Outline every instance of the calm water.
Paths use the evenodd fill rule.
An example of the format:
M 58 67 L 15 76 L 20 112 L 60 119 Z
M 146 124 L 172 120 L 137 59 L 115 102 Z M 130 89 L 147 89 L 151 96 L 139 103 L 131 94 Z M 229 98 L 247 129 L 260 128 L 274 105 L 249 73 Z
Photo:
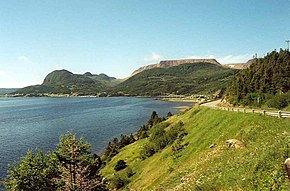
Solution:
M 136 132 L 137 129 L 148 120 L 153 110 L 157 111 L 160 116 L 165 116 L 170 110 L 173 114 L 177 112 L 176 106 L 189 105 L 189 103 L 173 103 L 144 98 L 0 98 L 0 179 L 5 176 L 7 168 L 7 164 L 17 160 L 26 153 L 27 149 L 34 149 L 37 147 L 44 151 L 52 150 L 58 142 L 59 135 L 63 134 L 70 130 L 77 134 L 78 137 L 83 136 L 92 146 L 92 150 L 96 152 L 100 152 L 112 138 L 119 136 L 121 134 L 128 134 Z

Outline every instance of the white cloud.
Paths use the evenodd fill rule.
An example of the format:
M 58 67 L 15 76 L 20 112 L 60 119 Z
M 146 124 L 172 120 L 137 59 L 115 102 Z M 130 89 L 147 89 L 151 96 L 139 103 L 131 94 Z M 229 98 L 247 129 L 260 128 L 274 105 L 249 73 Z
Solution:
M 151 56 L 149 57 L 147 57 L 143 59 L 145 62 L 149 62 L 158 61 L 163 58 L 162 56 L 156 53 L 152 52 Z
M 219 61 L 219 62 L 223 64 L 234 63 L 244 63 L 248 61 L 248 60 L 252 58 L 251 57 L 248 53 L 247 55 L 229 55 L 222 57 L 215 58 Z
M 0 71 L 0 77 L 5 76 L 7 73 L 5 71 L 1 70 Z
M 191 56 L 186 59 L 215 59 L 215 56 L 213 55 L 202 56 L 198 56 L 194 55 L 195 56 Z
M 41 82 L 33 81 L 25 81 L 21 82 L 11 81 L 8 82 L 0 81 L 0 88 L 22 88 L 28 86 L 39 84 L 41 84 Z
M 238 63 L 244 63 L 248 61 L 248 60 L 252 58 L 253 57 L 249 54 L 246 54 L 242 55 L 228 55 L 220 57 L 213 55 L 197 56 L 191 56 L 187 58 L 192 59 L 216 59 L 219 63 L 223 64 Z
M 18 59 L 19 61 L 24 62 L 29 62 L 29 58 L 26 56 L 19 56 Z

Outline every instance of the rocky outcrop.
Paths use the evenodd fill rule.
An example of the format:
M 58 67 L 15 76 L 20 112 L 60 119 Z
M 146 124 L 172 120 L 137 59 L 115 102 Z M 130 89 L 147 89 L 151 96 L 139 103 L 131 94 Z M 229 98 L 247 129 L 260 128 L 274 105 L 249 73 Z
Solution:
M 160 63 L 156 64 L 149 65 L 142 67 L 137 70 L 134 71 L 131 76 L 135 75 L 145 70 L 151 69 L 154 68 L 167 68 L 177 66 L 182 64 L 195 63 L 210 63 L 212 64 L 219 65 L 221 64 L 214 59 L 182 59 L 180 60 L 170 60 L 160 61 Z
M 245 69 L 249 67 L 255 60 L 256 59 L 251 59 L 249 60 L 245 63 L 240 63 L 226 64 L 222 65 L 225 67 L 235 69 Z
M 240 141 L 236 139 L 230 139 L 226 141 L 226 145 L 228 148 L 243 149 L 245 148 L 245 145 Z

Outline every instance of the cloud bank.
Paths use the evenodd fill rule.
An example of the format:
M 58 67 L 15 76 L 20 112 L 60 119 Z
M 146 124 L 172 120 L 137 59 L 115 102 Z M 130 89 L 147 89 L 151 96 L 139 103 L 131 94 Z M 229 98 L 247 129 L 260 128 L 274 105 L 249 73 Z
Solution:
M 152 52 L 151 56 L 147 57 L 143 59 L 145 62 L 154 62 L 152 61 L 156 62 L 154 61 L 159 61 L 164 58 L 160 55 L 156 53 Z
M 187 58 L 192 59 L 204 59 L 208 58 L 209 59 L 216 59 L 219 63 L 223 64 L 238 63 L 244 63 L 248 61 L 248 60 L 252 58 L 253 57 L 249 54 L 246 54 L 242 55 L 228 55 L 220 57 L 218 56 L 213 55 L 197 56 L 191 56 Z

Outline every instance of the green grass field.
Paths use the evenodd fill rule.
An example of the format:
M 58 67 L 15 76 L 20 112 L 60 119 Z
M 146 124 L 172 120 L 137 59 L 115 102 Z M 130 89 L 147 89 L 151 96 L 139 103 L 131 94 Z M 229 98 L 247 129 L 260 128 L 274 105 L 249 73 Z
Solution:
M 283 164 L 285 160 L 289 156 L 290 136 L 290 120 L 249 113 L 240 113 L 211 109 L 199 106 L 196 106 L 187 111 L 171 117 L 165 122 L 171 124 L 169 128 L 179 121 L 183 122 L 188 134 L 184 139 L 183 143 L 187 145 L 180 151 L 174 153 L 170 145 L 152 156 L 144 160 L 140 160 L 140 151 L 148 139 L 143 139 L 125 147 L 101 170 L 102 175 L 108 179 L 114 179 L 116 176 L 129 182 L 120 190 L 203 190 L 207 191 L 214 190 L 222 190 L 226 191 L 233 190 L 290 190 L 289 184 L 285 174 Z M 246 148 L 242 149 L 228 148 L 225 143 L 229 139 L 237 139 L 243 142 Z M 123 160 L 127 163 L 128 167 L 120 171 L 116 172 L 114 168 L 118 160 Z M 132 170 L 134 175 L 128 178 L 127 173 Z M 211 144 L 215 144 L 214 148 L 210 148 Z

